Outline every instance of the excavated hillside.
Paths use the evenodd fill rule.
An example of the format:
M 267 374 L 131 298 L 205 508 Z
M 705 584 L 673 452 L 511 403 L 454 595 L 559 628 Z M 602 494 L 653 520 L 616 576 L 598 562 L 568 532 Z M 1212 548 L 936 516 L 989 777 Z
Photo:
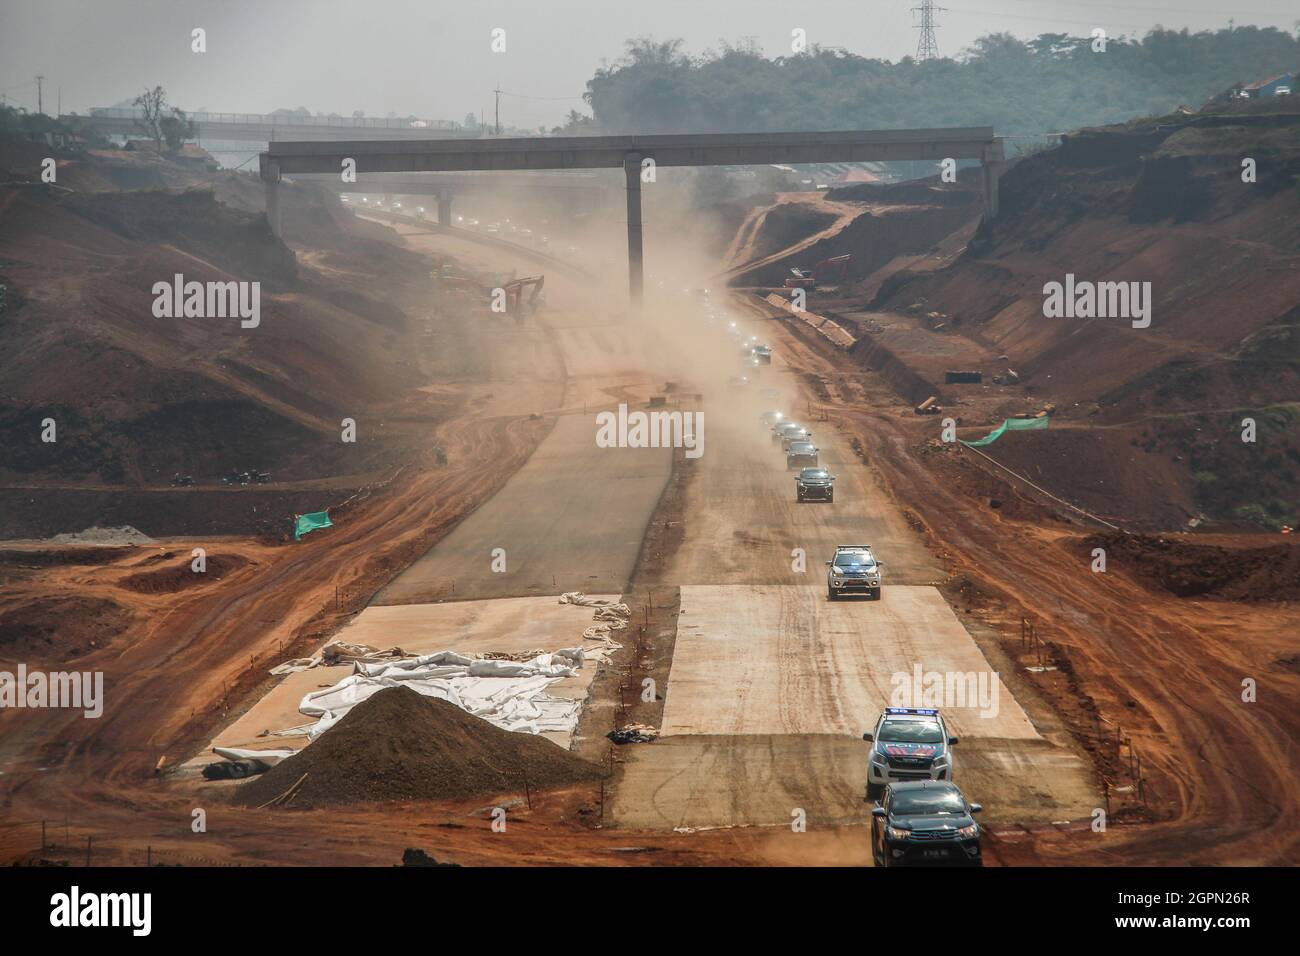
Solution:
M 727 268 L 721 277 L 734 286 L 780 287 L 794 267 L 807 268 L 824 259 L 845 255 L 853 256 L 843 283 L 847 286 L 868 277 L 896 259 L 920 255 L 979 216 L 980 194 L 966 182 L 943 184 L 936 181 L 888 185 L 858 185 L 817 193 L 780 193 L 772 204 L 753 207 L 740 225 L 723 261 Z
M 354 219 L 324 190 L 289 183 L 282 189 L 285 242 L 271 233 L 260 207 L 262 188 L 254 175 L 208 170 L 141 153 L 88 153 L 59 161 L 58 186 L 34 183 L 40 149 L 8 143 L 0 154 L 9 165 L 0 175 L 0 279 L 7 288 L 7 308 L 0 318 L 0 441 L 3 445 L 0 538 L 41 536 L 109 520 L 157 534 L 184 530 L 261 530 L 256 506 L 213 500 L 221 519 L 190 513 L 191 496 L 166 502 L 121 493 L 166 488 L 175 473 L 192 475 L 197 485 L 221 486 L 220 477 L 233 471 L 264 470 L 279 482 L 326 481 L 339 492 L 408 458 L 408 443 L 383 429 L 385 413 L 401 412 L 415 389 L 440 375 L 473 375 L 476 333 L 453 315 L 439 315 L 426 262 L 382 238 L 384 227 Z M 239 318 L 156 318 L 154 286 L 179 274 L 187 281 L 260 283 L 260 322 L 243 328 Z M 339 440 L 344 418 L 358 421 L 355 444 Z M 54 420 L 56 441 L 42 441 L 45 420 Z M 282 506 L 311 510 L 311 495 Z M 51 505 L 50 494 L 65 495 L 67 509 Z
M 1295 523 L 1300 498 L 1300 117 L 1296 111 L 1179 115 L 1069 135 L 1060 147 L 1022 160 L 1002 176 L 1000 215 L 981 225 L 963 254 L 945 268 L 923 272 L 904 270 L 888 278 L 866 310 L 884 316 L 885 332 L 869 344 L 873 363 L 899 362 L 958 413 L 962 424 L 981 425 L 1053 403 L 1056 433 L 1019 435 L 985 449 L 1001 461 L 1077 502 L 1118 518 L 1165 526 L 1218 521 L 1268 527 Z M 1050 318 L 1045 315 L 1046 284 L 1066 282 L 1069 274 L 1077 281 L 1150 283 L 1150 327 L 1137 328 L 1129 318 Z M 1141 474 L 1163 474 L 1160 491 L 1106 483 L 1124 462 Z M 984 371 L 982 385 L 947 385 L 944 370 L 958 367 Z M 1019 384 L 990 386 L 990 377 L 1013 368 Z M 1247 418 L 1254 422 L 1255 441 L 1243 441 Z M 1254 182 L 1242 176 L 1253 160 Z

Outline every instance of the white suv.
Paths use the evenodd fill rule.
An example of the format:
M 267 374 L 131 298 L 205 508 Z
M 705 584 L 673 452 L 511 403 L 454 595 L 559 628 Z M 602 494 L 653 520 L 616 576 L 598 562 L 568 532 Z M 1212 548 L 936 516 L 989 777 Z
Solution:
M 828 561 L 827 583 L 829 600 L 836 600 L 842 593 L 864 593 L 873 599 L 880 600 L 883 563 L 877 561 L 870 547 L 864 546 L 838 546 L 833 560 Z
M 940 712 L 934 709 L 889 707 L 881 715 L 873 732 L 864 734 L 862 738 L 872 744 L 868 762 L 867 800 L 875 799 L 887 784 L 917 780 L 952 780 L 951 746 L 959 742 L 956 737 L 950 736 Z

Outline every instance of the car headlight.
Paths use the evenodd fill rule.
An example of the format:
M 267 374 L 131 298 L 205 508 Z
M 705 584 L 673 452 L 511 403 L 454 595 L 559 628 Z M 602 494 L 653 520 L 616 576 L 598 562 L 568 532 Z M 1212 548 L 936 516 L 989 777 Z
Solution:
M 887 761 L 884 755 L 877 752 L 873 752 L 870 757 L 871 762 L 882 767 L 887 765 Z
M 889 825 L 886 829 L 886 834 L 889 839 L 908 839 L 911 835 L 911 831 L 908 829 L 897 828 Z
M 958 829 L 957 833 L 959 837 L 966 838 L 974 837 L 978 834 L 979 829 L 977 824 L 971 824 L 971 825 Z
M 945 753 L 934 759 L 933 764 L 935 768 L 947 767 L 950 760 L 949 755 Z

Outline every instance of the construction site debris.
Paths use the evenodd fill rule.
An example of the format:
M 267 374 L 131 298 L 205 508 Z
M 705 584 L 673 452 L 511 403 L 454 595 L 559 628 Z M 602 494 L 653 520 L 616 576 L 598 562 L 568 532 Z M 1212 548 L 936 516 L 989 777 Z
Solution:
M 220 780 L 243 779 L 263 773 L 269 769 L 266 765 L 254 760 L 225 760 L 207 764 L 203 767 L 202 776 L 207 780 Z
M 616 744 L 648 743 L 657 739 L 659 735 L 659 729 L 647 725 L 634 723 L 614 730 L 606 734 L 607 738 Z
M 610 651 L 618 649 L 619 645 L 613 643 L 611 637 L 612 631 L 626 629 L 631 612 L 627 604 L 602 599 L 590 598 L 579 592 L 566 592 L 560 596 L 559 603 L 591 607 L 595 608 L 593 619 L 597 622 L 582 632 L 585 640 L 606 642 Z
M 602 770 L 541 738 L 511 733 L 471 715 L 445 701 L 422 695 L 406 686 L 388 687 L 356 705 L 340 720 L 333 731 L 240 788 L 237 798 L 242 805 L 260 807 L 284 797 L 276 806 L 294 809 L 375 801 L 452 799 L 551 789 L 599 779 Z
M 338 666 L 352 664 L 359 662 L 372 663 L 404 658 L 408 656 L 400 647 L 394 647 L 383 651 L 364 645 L 354 644 L 343 641 L 333 641 L 311 658 L 300 658 L 284 662 L 271 669 L 270 674 L 277 676 L 281 676 L 306 670 L 320 666 Z

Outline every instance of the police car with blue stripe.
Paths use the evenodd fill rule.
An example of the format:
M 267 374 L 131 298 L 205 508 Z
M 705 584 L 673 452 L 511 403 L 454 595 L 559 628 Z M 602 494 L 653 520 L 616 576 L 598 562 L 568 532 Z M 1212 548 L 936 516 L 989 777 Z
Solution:
M 872 744 L 868 759 L 867 801 L 875 800 L 887 784 L 921 780 L 951 780 L 953 769 L 950 747 L 958 742 L 958 738 L 949 734 L 942 716 L 937 709 L 888 707 L 882 714 L 873 732 L 865 733 L 863 739 Z

